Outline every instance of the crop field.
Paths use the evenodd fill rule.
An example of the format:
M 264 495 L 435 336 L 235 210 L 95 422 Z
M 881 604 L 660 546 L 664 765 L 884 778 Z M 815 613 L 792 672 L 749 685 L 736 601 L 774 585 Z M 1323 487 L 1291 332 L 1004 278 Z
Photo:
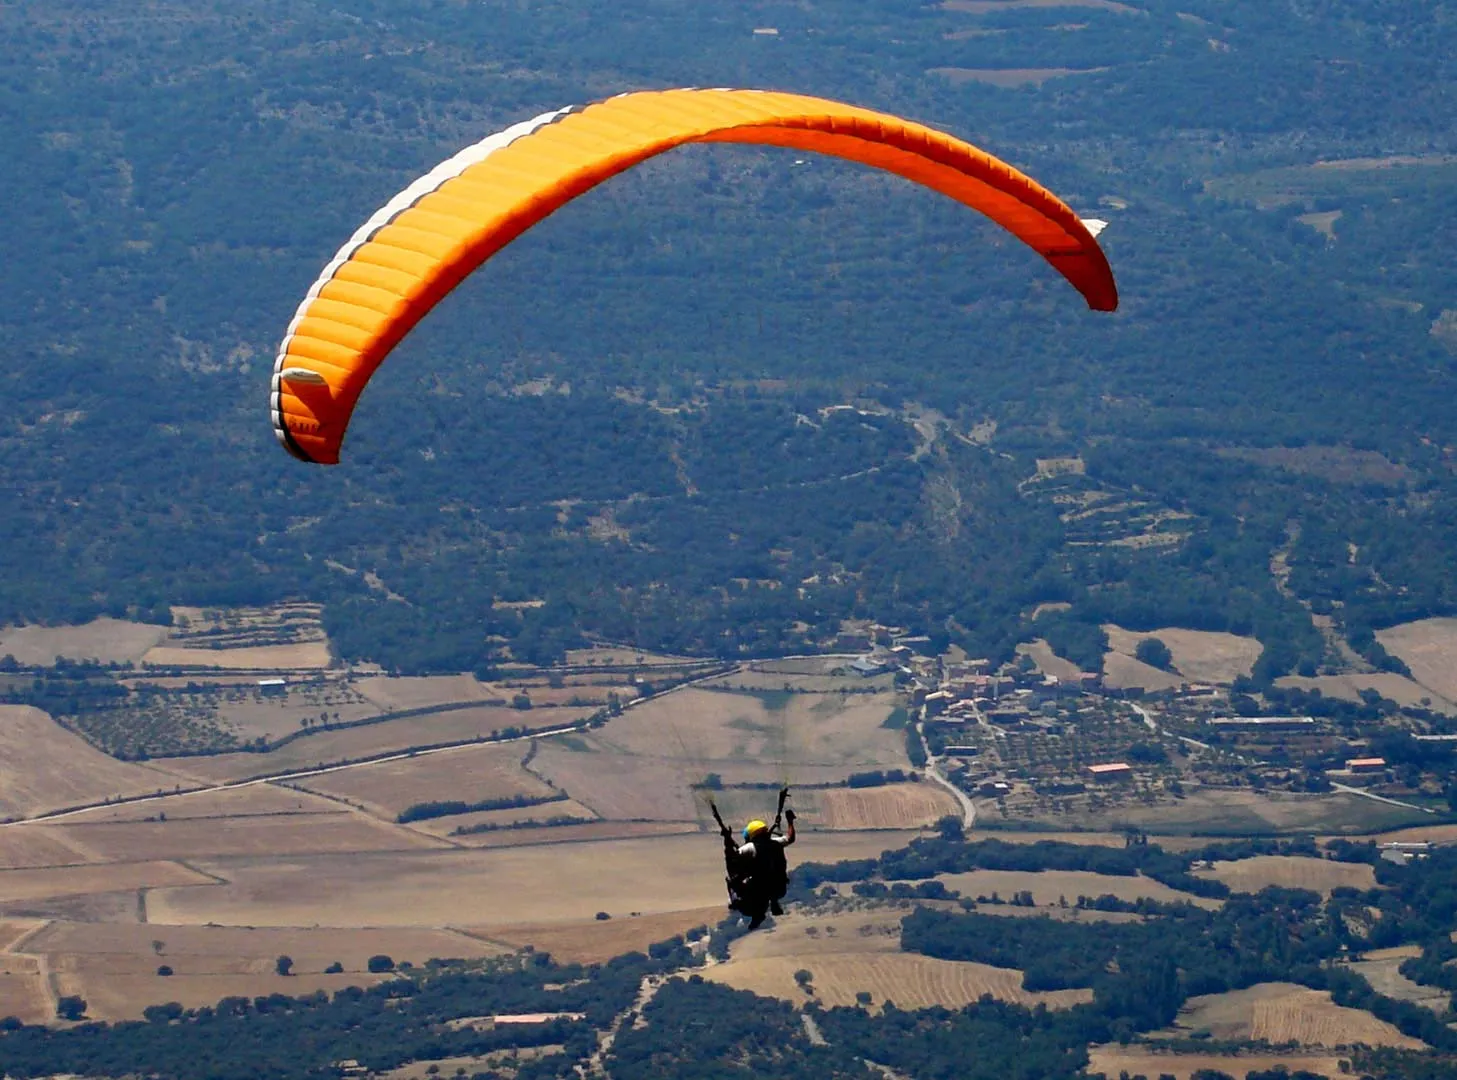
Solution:
M 66 825 L 153 821 L 164 815 L 167 821 L 207 818 L 212 819 L 274 815 L 302 815 L 339 812 L 339 805 L 325 798 L 281 785 L 265 783 L 257 783 L 233 788 L 191 791 L 138 802 L 96 807 L 64 818 Z M 25 831 L 32 831 L 42 826 L 28 826 Z M 0 830 L 0 843 L 6 834 Z
M 466 701 L 488 702 L 503 700 L 503 695 L 497 687 L 482 683 L 469 674 L 440 676 L 402 677 L 379 676 L 363 678 L 352 683 L 353 688 L 383 711 L 399 711 Z
M 850 789 L 831 789 L 819 792 L 820 812 L 819 827 L 829 830 L 892 829 L 918 828 L 932 825 L 942 816 L 958 813 L 958 804 L 951 794 L 937 784 L 921 783 L 917 784 L 895 784 L 872 788 Z
M 1275 1044 L 1293 1043 L 1306 1046 L 1338 1047 L 1358 1043 L 1416 1049 L 1425 1045 L 1400 1033 L 1395 1027 L 1363 1011 L 1334 1005 L 1328 993 L 1286 983 L 1264 983 L 1239 991 L 1191 998 L 1179 1015 L 1175 1028 L 1185 1031 L 1208 1031 L 1216 1039 L 1241 1041 L 1262 1040 Z
M 555 794 L 554 789 L 520 765 L 530 748 L 527 742 L 493 745 L 469 746 L 445 752 L 366 765 L 291 782 L 306 789 L 362 807 L 391 819 L 411 805 L 433 801 L 454 800 L 469 803 L 518 796 L 540 797 Z
M 54 1018 L 54 1008 L 38 970 L 37 962 L 33 958 L 0 954 L 0 1018 L 13 1016 L 25 1023 L 44 1023 Z
M 1040 638 L 1017 646 L 1017 654 L 1030 657 L 1042 673 L 1056 676 L 1063 680 L 1076 680 L 1081 673 L 1081 669 L 1075 664 L 1057 655 L 1046 641 Z
M 1368 838 L 1379 843 L 1398 842 L 1426 842 L 1438 845 L 1457 843 L 1457 825 L 1426 825 L 1394 830 Z
M 1374 888 L 1376 884 L 1373 868 L 1365 864 L 1344 863 L 1311 857 L 1262 855 L 1231 862 L 1218 862 L 1210 869 L 1196 872 L 1197 876 L 1212 878 L 1222 882 L 1236 893 L 1255 893 L 1268 886 L 1315 891 L 1327 895 L 1337 887 L 1350 887 L 1364 890 Z
M 129 622 L 104 617 L 79 626 L 0 628 L 0 657 L 11 655 L 20 665 L 50 667 L 61 657 L 75 660 L 93 660 L 105 663 L 135 663 L 167 636 L 167 627 Z
M 724 903 L 721 848 L 715 836 L 698 833 L 593 843 L 548 844 L 512 848 L 294 856 L 288 859 L 199 860 L 196 867 L 226 880 L 206 889 L 159 888 L 148 894 L 148 914 L 153 923 L 270 926 L 451 926 L 471 928 L 588 920 L 601 910 L 615 916 L 699 909 Z M 914 833 L 825 833 L 803 856 L 824 861 L 869 857 L 905 844 Z
M 160 645 L 147 651 L 141 661 L 144 666 L 164 668 L 206 668 L 230 670 L 297 671 L 328 668 L 332 660 L 327 642 L 316 641 L 282 645 L 252 646 L 222 649 L 194 648 Z
M 56 723 L 45 712 L 26 706 L 0 706 L 0 816 L 9 818 L 29 816 L 108 798 L 144 794 L 173 789 L 180 777 L 151 766 L 119 762 L 107 756 Z
M 278 815 L 220 819 L 169 819 L 165 821 L 60 825 L 53 827 L 67 842 L 111 861 L 141 861 L 236 856 L 279 856 L 310 853 L 328 853 L 441 847 L 442 841 L 350 811 L 339 810 L 332 814 Z
M 1340 1058 L 1334 1055 L 1300 1053 L 1200 1054 L 1169 1054 L 1115 1043 L 1089 1047 L 1090 1062 L 1086 1072 L 1094 1076 L 1101 1074 L 1111 1080 L 1123 1075 L 1152 1077 L 1168 1075 L 1180 1080 L 1189 1080 L 1202 1069 L 1236 1077 L 1253 1071 L 1264 1072 L 1283 1066 L 1292 1073 L 1301 1070 L 1329 1078 L 1345 1075 L 1340 1070 Z
M 599 920 L 595 919 L 574 923 L 513 926 L 489 931 L 489 941 L 515 949 L 529 945 L 563 963 L 601 963 L 630 951 L 646 951 L 648 946 L 699 927 L 716 925 L 726 914 L 726 908 L 721 904 L 697 909 Z
M 1062 899 L 1073 905 L 1079 896 L 1094 898 L 1107 894 L 1129 902 L 1144 898 L 1169 903 L 1188 901 L 1202 907 L 1219 907 L 1219 902 L 1177 891 L 1159 882 L 1138 876 L 1124 877 L 1080 871 L 1063 871 L 1053 870 L 1037 872 L 978 870 L 962 873 L 937 875 L 936 879 L 969 899 L 996 894 L 1006 902 L 1019 892 L 1030 891 L 1036 904 L 1040 906 L 1060 905 Z
M 0 870 L 0 903 L 37 900 L 58 897 L 206 884 L 213 884 L 213 879 L 197 871 L 173 862 L 154 861 L 123 864 L 65 866 L 37 869 Z
M 581 740 L 544 739 L 531 769 L 603 818 L 614 820 L 699 821 L 701 815 L 689 786 L 700 774 L 685 774 L 680 760 L 580 750 L 577 746 L 590 747 L 599 742 L 594 736 Z
M 526 822 L 542 822 L 559 817 L 590 819 L 595 817 L 590 809 L 574 800 L 567 799 L 523 807 L 458 814 L 412 822 L 407 827 L 435 836 L 447 837 L 456 829 L 491 826 L 493 832 L 504 832 L 529 843 L 533 839 L 544 840 L 548 837 L 542 829 L 511 830 L 510 827 Z M 484 832 L 452 838 L 456 841 L 469 844 L 490 834 Z
M 1397 626 L 1377 632 L 1377 639 L 1388 651 L 1406 663 L 1416 681 L 1440 697 L 1457 703 L 1457 618 L 1433 618 Z
M 1310 691 L 1317 690 L 1325 697 L 1354 702 L 1362 702 L 1361 691 L 1373 690 L 1383 697 L 1407 707 L 1426 707 L 1451 715 L 1457 713 L 1457 704 L 1439 695 L 1434 691 L 1402 675 L 1393 673 L 1372 673 L 1368 674 L 1344 674 L 1308 677 L 1286 676 L 1277 680 L 1277 685 Z M 1429 704 L 1423 706 L 1424 698 Z
M 1451 995 L 1437 987 L 1419 984 L 1402 975 L 1399 969 L 1404 960 L 1421 954 L 1421 947 L 1413 945 L 1373 950 L 1364 954 L 1364 960 L 1348 964 L 1351 970 L 1364 977 L 1378 993 L 1394 999 L 1408 1001 L 1431 1010 L 1439 1016 L 1445 1014 Z
M 1178 628 L 1165 628 L 1146 633 L 1131 632 L 1111 623 L 1102 627 L 1109 637 L 1110 650 L 1130 658 L 1134 656 L 1138 643 L 1147 638 L 1157 638 L 1169 648 L 1175 668 L 1185 681 L 1228 685 L 1240 676 L 1249 676 L 1263 648 L 1257 639 L 1227 633 L 1200 631 Z
M 1135 687 L 1151 692 L 1177 688 L 1189 680 L 1179 674 L 1164 671 L 1139 661 L 1130 655 L 1110 650 L 1105 655 L 1103 684 L 1110 689 L 1123 689 Z
M 538 730 L 568 725 L 592 713 L 593 709 L 547 708 L 522 711 L 503 707 L 481 706 L 333 731 L 324 731 L 291 742 L 268 753 L 232 753 L 181 759 L 162 759 L 167 769 L 211 783 L 308 769 L 380 755 L 405 752 L 416 747 L 486 738 L 509 727 Z
M 0 829 L 0 870 L 58 866 L 91 861 L 92 856 L 69 845 L 62 838 L 43 826 L 10 827 Z
M 1088 826 L 1106 828 L 1132 824 L 1158 835 L 1244 836 L 1301 833 L 1325 834 L 1358 833 L 1400 827 L 1424 819 L 1427 815 L 1347 794 L 1309 795 L 1207 787 L 1188 791 L 1186 798 L 1153 806 L 1120 805 L 1087 817 Z
M 595 821 L 583 824 L 509 830 L 500 830 L 452 838 L 454 842 L 464 847 L 483 848 L 502 848 L 560 844 L 595 843 L 654 836 L 698 835 L 699 827 L 690 823 L 660 822 L 617 822 Z
M 701 688 L 730 692 L 767 693 L 783 692 L 788 685 L 797 693 L 829 694 L 834 693 L 863 693 L 869 690 L 888 692 L 893 691 L 893 678 L 888 674 L 868 678 L 853 672 L 831 670 L 808 674 L 792 674 L 755 668 L 737 671 L 701 684 Z M 847 668 L 849 661 L 838 661 Z

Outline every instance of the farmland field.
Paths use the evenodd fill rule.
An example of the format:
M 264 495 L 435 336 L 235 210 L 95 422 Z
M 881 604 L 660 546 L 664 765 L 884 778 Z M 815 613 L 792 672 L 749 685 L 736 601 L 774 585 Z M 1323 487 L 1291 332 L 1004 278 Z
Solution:
M 635 910 L 647 914 L 702 908 L 724 903 L 721 852 L 717 837 L 697 833 L 652 838 L 494 849 L 295 856 L 286 860 L 253 859 L 197 860 L 197 867 L 225 879 L 225 884 L 203 889 L 155 889 L 148 897 L 150 919 L 156 923 L 273 926 L 489 926 L 590 920 L 600 909 L 619 916 Z M 905 844 L 914 833 L 824 833 L 804 855 L 822 861 L 869 857 Z M 592 889 L 563 887 L 572 882 L 592 882 Z
M 654 836 L 698 834 L 698 827 L 690 823 L 672 822 L 620 822 L 594 821 L 581 824 L 493 831 L 452 838 L 454 842 L 463 847 L 483 848 L 502 848 L 560 844 L 595 843 Z
M 208 668 L 230 670 L 292 671 L 328 668 L 332 661 L 328 644 L 322 640 L 289 644 L 250 646 L 223 649 L 179 647 L 163 644 L 148 650 L 141 660 L 143 666 L 166 668 Z
M 1177 891 L 1159 882 L 1136 876 L 1124 877 L 1080 871 L 1063 871 L 1053 870 L 1036 872 L 977 870 L 963 873 L 937 875 L 936 879 L 969 899 L 996 894 L 1005 902 L 1021 891 L 1030 891 L 1036 904 L 1040 906 L 1059 905 L 1062 899 L 1073 905 L 1079 896 L 1094 898 L 1107 894 L 1129 902 L 1145 898 L 1165 903 L 1190 902 L 1202 907 L 1218 907 L 1218 902 Z
M 721 904 L 702 908 L 605 920 L 592 919 L 576 923 L 514 926 L 486 931 L 489 940 L 515 949 L 528 945 L 540 952 L 547 952 L 560 963 L 601 963 L 630 951 L 646 951 L 649 945 L 702 926 L 712 927 L 725 916 L 725 907 Z
M 1349 794 L 1307 795 L 1208 787 L 1189 791 L 1184 799 L 1155 806 L 1122 805 L 1090 817 L 1085 823 L 1092 827 L 1112 828 L 1130 824 L 1146 829 L 1150 834 L 1219 836 L 1303 833 L 1327 834 L 1350 833 L 1361 834 L 1413 824 L 1427 817 L 1421 812 L 1378 803 Z
M 1287 676 L 1277 680 L 1277 685 L 1305 690 L 1317 690 L 1327 697 L 1354 702 L 1362 702 L 1361 691 L 1373 690 L 1381 696 L 1404 706 L 1421 706 L 1424 698 L 1433 710 L 1450 714 L 1457 713 L 1457 704 L 1439 695 L 1434 691 L 1402 675 L 1393 673 L 1371 673 L 1367 674 L 1344 674 L 1309 677 Z
M 958 813 L 958 805 L 952 795 L 935 783 L 895 784 L 872 788 L 824 790 L 818 793 L 820 806 L 819 827 L 830 830 L 847 829 L 911 828 L 931 826 L 942 816 Z
M 1363 1043 L 1368 1045 L 1419 1048 L 1425 1045 L 1400 1033 L 1396 1028 L 1366 1012 L 1334 1005 L 1329 993 L 1286 983 L 1264 983 L 1240 991 L 1190 998 L 1177 1019 L 1177 1029 L 1210 1032 L 1215 1039 L 1240 1041 L 1263 1040 L 1273 1044 L 1294 1043 L 1307 1046 L 1333 1047 Z
M 91 861 L 92 855 L 77 850 L 44 826 L 0 828 L 0 870 L 57 866 Z
M 455 829 L 492 826 L 494 832 L 509 831 L 510 835 L 525 834 L 526 830 L 509 830 L 510 826 L 528 822 L 541 822 L 558 817 L 582 818 L 589 819 L 595 817 L 590 809 L 574 800 L 566 799 L 529 806 L 452 815 L 409 823 L 409 828 L 437 836 L 449 836 Z M 468 843 L 487 834 L 483 832 L 454 838 L 460 842 Z M 541 831 L 533 829 L 528 832 L 534 836 Z M 545 839 L 544 833 L 538 838 Z
M 1137 687 L 1152 692 L 1170 689 L 1176 689 L 1188 680 L 1179 674 L 1163 671 L 1137 660 L 1130 655 L 1110 650 L 1104 657 L 1104 685 L 1112 689 L 1122 689 Z
M 0 871 L 0 903 L 7 903 L 88 894 L 130 891 L 142 888 L 161 888 L 213 884 L 213 880 L 202 873 L 174 862 L 154 861 L 122 864 L 71 866 Z
M 1082 670 L 1075 664 L 1057 655 L 1047 642 L 1040 638 L 1030 642 L 1018 645 L 1017 650 L 1018 654 L 1030 657 L 1040 671 L 1045 674 L 1053 675 L 1063 680 L 1077 680 Z
M 1090 1075 L 1101 1074 L 1111 1080 L 1125 1074 L 1151 1077 L 1168 1075 L 1180 1080 L 1190 1080 L 1198 1071 L 1207 1070 L 1241 1077 L 1251 1071 L 1270 1071 L 1281 1065 L 1292 1072 L 1302 1070 L 1332 1079 L 1344 1075 L 1340 1070 L 1340 1060 L 1337 1056 L 1293 1052 L 1289 1053 L 1211 1054 L 1170 1054 L 1114 1043 L 1089 1048 L 1090 1062 L 1087 1070 Z
M 1371 950 L 1365 953 L 1362 960 L 1348 964 L 1350 969 L 1365 978 L 1377 992 L 1393 999 L 1408 1001 L 1432 1010 L 1438 1015 L 1445 1013 L 1451 995 L 1440 988 L 1416 983 L 1401 974 L 1399 968 L 1405 960 L 1420 955 L 1422 950 L 1418 945 Z
M 66 825 L 150 821 L 163 814 L 169 822 L 198 818 L 222 818 L 273 815 L 301 815 L 339 812 L 340 806 L 330 800 L 289 787 L 267 783 L 258 783 L 234 788 L 192 791 L 139 802 L 103 806 L 66 816 Z M 39 826 L 17 831 L 34 831 Z
M 173 789 L 180 777 L 155 767 L 121 762 L 107 756 L 61 726 L 40 710 L 24 706 L 0 706 L 0 817 L 29 816 L 111 797 L 138 795 Z
M 1164 628 L 1145 633 L 1128 631 L 1114 624 L 1106 624 L 1103 628 L 1107 634 L 1111 651 L 1132 659 L 1139 643 L 1148 638 L 1157 638 L 1169 648 L 1174 666 L 1185 681 L 1229 685 L 1236 677 L 1249 675 L 1263 647 L 1256 639 L 1227 633 L 1200 631 L 1178 628 Z
M 470 746 L 448 752 L 365 765 L 294 782 L 303 788 L 358 805 L 391 819 L 411 805 L 432 801 L 453 800 L 469 803 L 519 796 L 539 797 L 554 794 L 553 788 L 520 766 L 529 750 L 527 742 L 494 745 Z
M 1377 632 L 1377 639 L 1388 651 L 1406 663 L 1416 681 L 1447 701 L 1457 702 L 1457 618 L 1433 618 L 1397 626 Z
M 1217 862 L 1211 869 L 1197 871 L 1196 876 L 1211 878 L 1222 882 L 1235 892 L 1255 893 L 1268 886 L 1316 891 L 1328 895 L 1334 889 L 1342 886 L 1366 890 L 1376 886 L 1374 870 L 1367 864 L 1344 863 L 1311 857 L 1261 855 L 1232 862 Z
M 456 702 L 474 701 L 483 702 L 502 699 L 502 693 L 495 687 L 482 683 L 469 674 L 457 675 L 409 677 L 378 676 L 361 679 L 353 683 L 353 688 L 384 711 L 399 711 Z
M 143 655 L 166 637 L 169 629 L 161 626 L 128 622 L 104 617 L 82 625 L 51 627 L 35 626 L 0 628 L 0 656 L 11 655 L 20 665 L 49 667 L 61 658 L 123 664 L 140 661 Z

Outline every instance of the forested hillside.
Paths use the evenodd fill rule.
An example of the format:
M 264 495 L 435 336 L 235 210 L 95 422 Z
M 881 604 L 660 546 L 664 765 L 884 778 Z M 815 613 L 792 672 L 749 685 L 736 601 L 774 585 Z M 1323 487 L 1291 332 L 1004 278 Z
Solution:
M 1148 0 L 1053 7 L 1003 2 L 588 3 L 172 0 L 123 9 L 72 0 L 23 0 L 0 7 L 0 190 L 9 234 L 0 263 L 0 471 L 0 622 L 79 621 L 103 611 L 165 621 L 165 605 L 320 600 L 336 648 L 399 670 L 484 669 L 507 655 L 546 661 L 586 635 L 693 653 L 762 653 L 821 644 L 846 616 L 872 616 L 1005 657 L 1040 602 L 1073 604 L 1041 629 L 1081 662 L 1096 663 L 1098 622 L 1251 631 L 1267 646 L 1257 679 L 1332 662 L 1312 610 L 1367 652 L 1371 628 L 1457 608 L 1457 280 L 1451 258 L 1457 185 L 1457 5 L 1437 0 Z M 1035 256 L 954 204 L 882 174 L 789 152 L 699 147 L 656 160 L 566 208 L 483 268 L 403 345 L 364 398 L 339 469 L 301 467 L 271 441 L 265 399 L 273 349 L 317 269 L 379 204 L 434 162 L 511 121 L 624 90 L 675 85 L 777 87 L 875 106 L 945 128 L 1009 159 L 1111 226 L 1103 236 L 1125 300 L 1117 316 L 1097 317 Z M 1065 472 L 1039 470 L 1038 459 L 1077 459 Z

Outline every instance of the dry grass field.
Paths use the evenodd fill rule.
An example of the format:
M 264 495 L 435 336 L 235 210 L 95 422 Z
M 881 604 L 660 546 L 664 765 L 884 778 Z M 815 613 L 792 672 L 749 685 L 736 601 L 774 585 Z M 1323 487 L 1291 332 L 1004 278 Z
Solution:
M 297 671 L 326 669 L 332 661 L 328 643 L 323 641 L 308 641 L 289 644 L 250 646 L 222 649 L 182 647 L 162 644 L 148 650 L 141 659 L 142 666 L 166 668 L 195 668 L 233 670 Z
M 1124 834 L 1116 832 L 1043 832 L 978 829 L 968 834 L 969 841 L 995 840 L 1006 843 L 1032 844 L 1043 841 L 1077 844 L 1089 846 L 1123 848 L 1127 841 Z M 1160 838 L 1159 842 L 1162 846 L 1165 842 Z
M 541 822 L 558 817 L 589 819 L 595 817 L 589 808 L 570 799 L 523 807 L 461 814 L 412 822 L 408 827 L 433 836 L 447 837 L 456 829 L 492 825 L 495 832 L 505 832 L 512 826 L 527 822 Z M 540 829 L 518 830 L 507 833 L 527 842 L 546 839 L 546 832 Z M 469 844 L 490 834 L 484 832 L 452 838 L 457 841 Z
M 366 765 L 293 782 L 306 789 L 357 805 L 391 819 L 411 805 L 430 801 L 455 800 L 470 803 L 517 796 L 548 796 L 555 790 L 520 765 L 529 748 L 528 742 L 493 745 L 469 746 L 447 752 Z
M 1229 862 L 1217 862 L 1211 869 L 1196 871 L 1196 876 L 1220 880 L 1233 891 L 1240 893 L 1255 893 L 1269 886 L 1317 891 L 1328 896 L 1333 889 L 1345 886 L 1364 890 L 1374 888 L 1376 883 L 1373 869 L 1369 865 L 1345 863 L 1311 857 L 1259 855 L 1252 858 Z
M 486 926 L 584 921 L 603 909 L 616 917 L 636 910 L 646 914 L 702 908 L 724 903 L 721 850 L 716 836 L 696 834 L 495 849 L 295 856 L 285 860 L 262 859 L 198 860 L 197 867 L 226 880 L 208 889 L 158 888 L 148 895 L 149 918 L 155 923 L 272 926 Z M 869 857 L 905 844 L 915 833 L 826 833 L 805 846 L 804 857 L 824 861 Z M 572 888 L 575 882 L 591 882 L 591 888 Z
M 1424 842 L 1440 845 L 1457 843 L 1457 825 L 1417 826 L 1389 831 L 1368 838 L 1378 843 L 1401 842 Z
M 700 831 L 696 824 L 676 822 L 597 822 L 532 829 L 502 830 L 452 838 L 459 846 L 486 849 L 562 844 L 595 843 L 656 836 L 697 835 Z
M 47 991 L 35 960 L 27 957 L 0 955 L 0 1019 L 11 1015 L 25 1023 L 44 1023 L 54 1018 L 54 1006 Z
M 945 815 L 958 813 L 959 807 L 952 795 L 937 784 L 919 783 L 915 784 L 895 784 L 872 788 L 852 789 L 829 789 L 817 793 L 820 806 L 818 827 L 826 830 L 897 829 L 928 827 Z
M 448 703 L 471 701 L 483 702 L 503 699 L 503 694 L 498 688 L 478 681 L 472 674 L 443 676 L 405 677 L 378 676 L 361 679 L 352 684 L 353 688 L 384 711 L 396 711 L 435 706 Z
M 80 626 L 0 628 L 0 656 L 11 655 L 23 666 L 52 666 L 61 657 L 77 660 L 89 659 L 105 663 L 137 662 L 168 635 L 167 627 L 127 622 L 104 617 Z
M 162 759 L 167 768 L 202 781 L 219 782 L 309 769 L 345 761 L 408 751 L 412 747 L 486 738 L 508 726 L 536 730 L 568 725 L 590 714 L 594 710 L 565 708 L 522 711 L 503 707 L 481 706 L 327 732 L 296 740 L 268 753 L 229 753 L 205 757 Z
M 1178 674 L 1166 672 L 1139 661 L 1130 655 L 1110 650 L 1105 654 L 1103 667 L 1104 675 L 1103 684 L 1110 689 L 1140 688 L 1151 692 L 1178 688 L 1189 680 Z
M 1435 618 L 1401 625 L 1377 632 L 1377 639 L 1391 653 L 1406 663 L 1416 681 L 1447 701 L 1457 702 L 1457 618 Z
M 103 823 L 53 826 L 65 842 L 109 861 L 186 860 L 230 856 L 287 856 L 299 854 L 381 851 L 444 847 L 443 841 L 351 811 L 338 810 L 331 814 L 261 816 L 221 819 L 192 818 L 150 822 Z
M 121 796 L 130 796 L 174 789 L 180 777 L 151 766 L 120 762 L 106 755 L 56 723 L 45 712 L 26 706 L 0 706 L 0 817 L 17 818 Z
M 1347 794 L 1309 795 L 1207 787 L 1189 790 L 1183 799 L 1151 807 L 1134 804 L 1122 805 L 1087 819 L 1089 827 L 1113 828 L 1132 823 L 1162 837 L 1169 834 L 1210 835 L 1260 835 L 1274 832 L 1324 834 L 1363 833 L 1411 824 L 1427 815 Z
M 590 920 L 567 924 L 524 925 L 480 931 L 489 935 L 487 940 L 513 949 L 530 946 L 540 952 L 547 952 L 560 963 L 600 963 L 631 951 L 646 951 L 648 946 L 702 926 L 713 927 L 724 917 L 725 909 L 722 904 L 702 908 L 638 916 L 616 917 L 609 920 Z
M 1175 668 L 1186 681 L 1204 683 L 1229 684 L 1238 676 L 1250 674 L 1262 648 L 1256 639 L 1227 633 L 1198 631 L 1179 628 L 1165 628 L 1146 633 L 1130 632 L 1111 623 L 1102 627 L 1108 635 L 1110 650 L 1132 658 L 1140 641 L 1150 637 L 1160 639 L 1170 650 Z
M 97 807 L 63 818 L 66 825 L 152 821 L 164 814 L 168 821 L 285 815 L 334 814 L 340 811 L 338 803 L 314 794 L 276 784 L 256 783 L 233 788 L 201 790 L 170 795 L 159 799 Z M 0 843 L 3 843 L 4 831 L 0 831 Z M 41 827 L 31 826 L 26 831 Z
M 0 870 L 60 866 L 91 861 L 93 856 L 66 843 L 63 838 L 44 826 L 12 827 L 0 828 Z
M 1273 1044 L 1295 1043 L 1304 1046 L 1338 1047 L 1363 1043 L 1367 1045 L 1419 1049 L 1425 1044 L 1402 1034 L 1395 1027 L 1363 1011 L 1334 1005 L 1329 993 L 1286 983 L 1265 983 L 1243 990 L 1191 998 L 1180 1013 L 1175 1028 L 1184 1031 L 1208 1031 L 1216 1039 L 1240 1041 L 1263 1040 Z
M 795 674 L 765 670 L 758 668 L 741 670 L 701 684 L 700 687 L 728 691 L 781 693 L 788 683 L 799 693 L 826 694 L 848 692 L 863 692 L 870 689 L 887 692 L 893 691 L 893 677 L 887 674 L 868 678 L 848 671 L 849 661 L 843 660 L 837 662 L 845 670 L 804 674 Z
M 1168 1075 L 1180 1080 L 1190 1080 L 1200 1070 L 1220 1072 L 1236 1078 L 1253 1071 L 1270 1071 L 1281 1065 L 1293 1072 L 1301 1070 L 1334 1080 L 1344 1075 L 1340 1070 L 1340 1058 L 1330 1054 L 1280 1053 L 1225 1055 L 1203 1054 L 1169 1054 L 1117 1043 L 1089 1048 L 1090 1062 L 1086 1072 L 1093 1076 L 1102 1075 L 1108 1080 L 1115 1080 L 1122 1075 L 1154 1077 Z
M 1203 907 L 1219 907 L 1219 901 L 1191 896 L 1147 878 L 1104 875 L 1089 872 L 1053 870 L 1038 872 L 978 870 L 962 873 L 937 875 L 937 880 L 969 899 L 996 894 L 1005 902 L 1021 891 L 1030 891 L 1036 904 L 1040 906 L 1060 905 L 1062 899 L 1073 905 L 1079 896 L 1094 898 L 1107 894 L 1130 902 L 1145 898 L 1167 903 L 1187 901 Z
M 688 784 L 702 774 L 685 773 L 679 760 L 574 749 L 577 745 L 600 746 L 595 736 L 580 741 L 544 740 L 531 768 L 604 819 L 697 822 L 701 815 Z
M 1408 1001 L 1431 1010 L 1440 1016 L 1446 1011 L 1450 995 L 1439 988 L 1416 983 L 1401 974 L 1399 969 L 1404 960 L 1420 955 L 1422 950 L 1419 946 L 1411 945 L 1368 951 L 1361 961 L 1349 964 L 1350 969 L 1366 978 L 1377 992 L 1393 999 Z
M 1288 676 L 1277 679 L 1277 685 L 1309 691 L 1318 689 L 1325 697 L 1360 703 L 1362 690 L 1374 690 L 1381 696 L 1404 706 L 1421 706 L 1424 698 L 1433 710 L 1450 714 L 1457 713 L 1457 705 L 1405 676 L 1393 673 L 1375 673 L 1371 674 L 1345 674 L 1309 677 Z
M 174 862 L 153 861 L 147 862 L 68 866 L 0 871 L 0 903 L 23 902 L 76 895 L 132 891 L 143 888 L 154 889 L 215 884 L 213 879 L 193 869 Z
M 1016 650 L 1018 654 L 1030 657 L 1042 673 L 1055 676 L 1061 680 L 1076 680 L 1082 672 L 1079 666 L 1057 655 L 1048 643 L 1040 638 L 1027 643 L 1019 644 Z

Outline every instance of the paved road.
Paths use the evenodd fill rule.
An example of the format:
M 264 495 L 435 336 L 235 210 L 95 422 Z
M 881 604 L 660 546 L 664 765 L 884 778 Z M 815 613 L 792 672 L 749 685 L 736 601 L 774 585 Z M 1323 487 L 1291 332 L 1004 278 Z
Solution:
M 923 770 L 923 775 L 929 780 L 940 785 L 952 794 L 960 806 L 964 831 L 969 831 L 974 827 L 976 818 L 976 808 L 969 796 L 958 787 L 949 781 L 940 770 L 940 759 L 931 754 L 923 733 L 918 723 L 916 730 L 926 754 L 927 764 Z

